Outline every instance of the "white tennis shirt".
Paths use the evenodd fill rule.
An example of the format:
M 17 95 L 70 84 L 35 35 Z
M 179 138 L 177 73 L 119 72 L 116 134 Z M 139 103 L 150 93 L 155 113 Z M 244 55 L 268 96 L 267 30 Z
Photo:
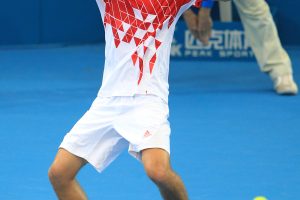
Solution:
M 106 97 L 117 96 L 133 96 L 137 94 L 150 94 L 158 96 L 167 102 L 169 91 L 168 77 L 169 71 L 169 64 L 171 45 L 176 23 L 182 13 L 192 5 L 200 5 L 201 0 L 97 0 L 105 30 L 105 38 L 106 42 L 105 51 L 105 64 L 102 84 L 98 96 Z

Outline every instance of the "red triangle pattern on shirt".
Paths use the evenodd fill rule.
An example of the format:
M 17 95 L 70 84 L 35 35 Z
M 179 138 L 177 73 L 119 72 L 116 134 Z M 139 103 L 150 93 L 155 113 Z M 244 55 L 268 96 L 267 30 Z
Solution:
M 132 39 L 137 47 L 141 45 L 144 47 L 144 55 L 147 50 L 144 44 L 146 40 L 150 37 L 155 38 L 154 43 L 156 51 L 161 46 L 162 42 L 157 39 L 157 31 L 161 31 L 165 23 L 168 19 L 168 29 L 172 25 L 181 7 L 192 0 L 122 0 L 104 0 L 105 4 L 104 24 L 106 27 L 109 23 L 111 26 L 113 35 L 116 48 L 117 48 L 123 43 L 131 43 Z M 138 81 L 138 85 L 141 81 L 143 76 L 144 66 L 145 61 L 143 57 L 138 56 L 136 51 L 132 56 L 132 61 L 135 66 L 138 60 L 140 73 Z M 150 60 L 148 64 L 150 69 L 151 74 L 156 62 L 156 52 Z M 130 26 L 123 37 L 121 39 L 118 33 L 118 30 L 124 32 L 124 27 L 125 29 L 123 22 Z M 140 35 L 136 34 L 138 30 L 146 31 L 145 35 Z M 140 13 L 140 18 L 136 17 L 134 9 Z M 202 0 L 196 0 L 196 4 L 200 5 Z M 151 15 L 151 21 L 147 20 L 149 15 Z M 152 25 L 151 30 L 149 30 L 151 25 Z

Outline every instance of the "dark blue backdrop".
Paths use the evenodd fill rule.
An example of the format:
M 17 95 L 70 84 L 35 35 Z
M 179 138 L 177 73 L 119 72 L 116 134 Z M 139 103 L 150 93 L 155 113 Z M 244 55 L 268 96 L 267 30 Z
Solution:
M 42 44 L 57 43 L 70 44 L 91 43 L 104 41 L 103 30 L 99 13 L 95 0 L 28 0 L 26 1 L 6 1 L 1 3 L 0 8 L 0 45 Z M 293 0 L 287 1 L 280 0 L 285 3 L 277 7 L 276 18 L 280 35 L 284 44 L 289 45 L 300 45 L 300 20 L 296 18 L 300 5 L 300 1 Z M 269 0 L 270 3 L 277 3 L 279 0 Z
M 1 26 L 0 33 L 0 45 L 23 44 L 57 43 L 71 44 L 99 42 L 103 40 L 103 31 L 102 24 L 98 8 L 94 0 L 29 0 L 25 1 L 4 1 L 0 7 L 0 22 Z

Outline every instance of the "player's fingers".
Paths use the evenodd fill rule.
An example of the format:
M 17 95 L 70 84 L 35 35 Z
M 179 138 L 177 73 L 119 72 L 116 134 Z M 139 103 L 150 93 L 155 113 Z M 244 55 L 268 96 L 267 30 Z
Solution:
M 190 31 L 193 36 L 193 37 L 198 39 L 199 38 L 199 34 L 197 30 L 190 30 Z
M 205 46 L 209 44 L 209 40 L 211 36 L 212 32 L 212 30 L 211 26 L 206 26 L 206 29 L 201 29 L 203 30 L 199 31 L 198 35 L 199 33 L 199 38 L 201 38 L 200 40 Z
M 209 44 L 210 33 L 209 35 L 210 32 L 208 31 L 202 31 L 200 32 L 199 33 L 199 40 L 201 41 L 204 46 L 205 44 L 205 46 Z
M 207 26 L 201 26 L 203 27 L 198 27 L 198 30 L 199 34 L 204 35 L 208 35 L 211 30 L 211 28 Z
M 198 20 L 192 19 L 194 20 L 189 23 L 189 28 L 191 32 L 198 32 L 197 21 Z

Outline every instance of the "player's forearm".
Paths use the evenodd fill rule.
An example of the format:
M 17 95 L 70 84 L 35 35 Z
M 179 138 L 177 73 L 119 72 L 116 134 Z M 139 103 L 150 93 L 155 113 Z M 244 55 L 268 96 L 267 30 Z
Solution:
M 209 8 L 201 8 L 199 14 L 201 17 L 210 17 L 211 13 L 211 9 Z
M 194 15 L 195 15 L 191 9 L 186 10 L 183 14 L 183 18 L 186 20 L 190 19 L 188 18 L 190 17 Z
M 204 18 L 205 16 L 210 17 L 212 6 L 213 8 L 214 2 L 213 0 L 204 0 L 202 3 L 201 8 L 201 12 L 198 14 L 201 14 Z

